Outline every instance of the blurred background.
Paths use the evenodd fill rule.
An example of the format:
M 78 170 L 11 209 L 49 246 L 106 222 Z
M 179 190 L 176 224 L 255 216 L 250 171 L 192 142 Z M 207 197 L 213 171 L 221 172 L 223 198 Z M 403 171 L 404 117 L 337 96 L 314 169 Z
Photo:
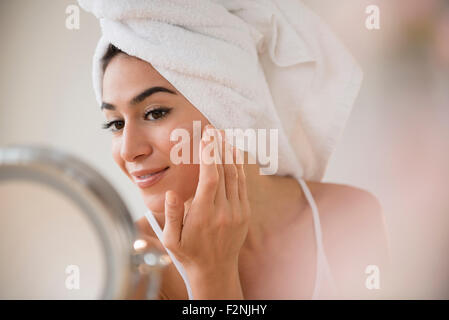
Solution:
M 333 30 L 357 60 L 364 71 L 364 81 L 343 136 L 330 162 L 324 181 L 353 185 L 369 191 L 378 197 L 384 211 L 395 271 L 395 289 L 385 298 L 416 299 L 449 299 L 449 45 L 449 0 L 400 0 L 390 1 L 368 0 L 304 0 L 306 4 L 316 12 Z M 72 153 L 88 163 L 106 177 L 123 197 L 135 219 L 140 218 L 146 209 L 136 187 L 123 175 L 112 159 L 110 147 L 110 133 L 99 128 L 104 120 L 95 100 L 91 78 L 91 61 L 100 33 L 99 21 L 80 9 L 80 29 L 70 30 L 65 27 L 67 5 L 77 5 L 77 1 L 61 0 L 0 0 L 0 35 L 2 42 L 0 53 L 0 146 L 12 144 L 44 144 Z M 380 29 L 368 30 L 364 24 L 369 14 L 364 11 L 370 5 L 376 5 L 380 11 Z

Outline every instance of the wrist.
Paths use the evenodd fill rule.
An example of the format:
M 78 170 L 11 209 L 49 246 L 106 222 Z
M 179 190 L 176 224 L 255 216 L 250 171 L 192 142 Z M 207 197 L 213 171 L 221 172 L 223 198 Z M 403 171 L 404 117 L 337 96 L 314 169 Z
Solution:
M 193 277 L 209 278 L 212 279 L 217 277 L 221 277 L 223 275 L 228 275 L 238 273 L 238 261 L 229 261 L 225 263 L 211 264 L 212 263 L 205 264 L 189 264 L 185 266 L 187 273 Z
M 237 263 L 232 263 L 213 267 L 209 266 L 197 267 L 192 267 L 188 270 L 186 270 L 192 290 L 194 300 L 195 299 L 243 299 L 238 267 Z

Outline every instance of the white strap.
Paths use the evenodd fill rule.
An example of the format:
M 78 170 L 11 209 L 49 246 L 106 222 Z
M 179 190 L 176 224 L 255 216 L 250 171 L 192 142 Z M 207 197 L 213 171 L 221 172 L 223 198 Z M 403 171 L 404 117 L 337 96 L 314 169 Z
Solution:
M 313 219 L 314 225 L 314 232 L 316 241 L 317 249 L 317 264 L 314 291 L 312 297 L 313 300 L 318 299 L 319 293 L 322 286 L 323 278 L 326 276 L 328 279 L 330 284 L 333 291 L 336 292 L 335 285 L 332 278 L 329 265 L 326 257 L 322 240 L 322 234 L 320 220 L 318 210 L 315 202 L 308 187 L 303 179 L 299 178 L 298 180 L 300 184 L 312 210 Z
M 153 214 L 150 210 L 149 210 L 145 212 L 145 215 L 148 221 L 152 227 L 160 241 L 166 250 L 174 264 L 181 276 L 184 281 L 188 294 L 189 300 L 193 300 L 191 289 L 186 273 L 182 265 L 174 256 L 170 250 L 166 248 L 163 244 L 162 237 L 162 230 L 160 227 Z

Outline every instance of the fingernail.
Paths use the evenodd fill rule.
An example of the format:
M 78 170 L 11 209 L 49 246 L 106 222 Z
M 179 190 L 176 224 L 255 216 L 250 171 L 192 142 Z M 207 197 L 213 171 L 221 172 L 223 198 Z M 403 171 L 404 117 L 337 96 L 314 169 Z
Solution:
M 230 161 L 230 163 L 228 164 L 233 164 L 234 162 L 233 150 L 231 145 L 227 142 L 225 140 L 225 148 L 226 152 L 225 161 Z
M 234 147 L 236 151 L 236 155 L 237 163 L 242 166 L 243 166 L 244 162 L 244 156 L 242 150 L 238 149 L 240 148 Z
M 168 204 L 172 205 L 176 205 L 176 198 L 173 194 L 172 192 L 167 192 L 166 195 L 166 199 Z
M 206 142 L 211 140 L 211 135 L 213 134 L 212 129 L 214 128 L 210 125 L 206 125 L 205 128 L 205 129 L 203 133 L 203 137 L 202 137 Z

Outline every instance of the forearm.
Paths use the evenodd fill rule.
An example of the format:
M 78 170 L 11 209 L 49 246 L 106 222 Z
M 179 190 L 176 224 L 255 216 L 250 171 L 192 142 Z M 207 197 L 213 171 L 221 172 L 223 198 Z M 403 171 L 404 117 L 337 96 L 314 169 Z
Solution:
M 193 299 L 198 300 L 240 300 L 244 299 L 237 265 L 236 267 L 217 268 L 210 270 L 201 269 L 188 272 L 188 276 L 192 291 Z

